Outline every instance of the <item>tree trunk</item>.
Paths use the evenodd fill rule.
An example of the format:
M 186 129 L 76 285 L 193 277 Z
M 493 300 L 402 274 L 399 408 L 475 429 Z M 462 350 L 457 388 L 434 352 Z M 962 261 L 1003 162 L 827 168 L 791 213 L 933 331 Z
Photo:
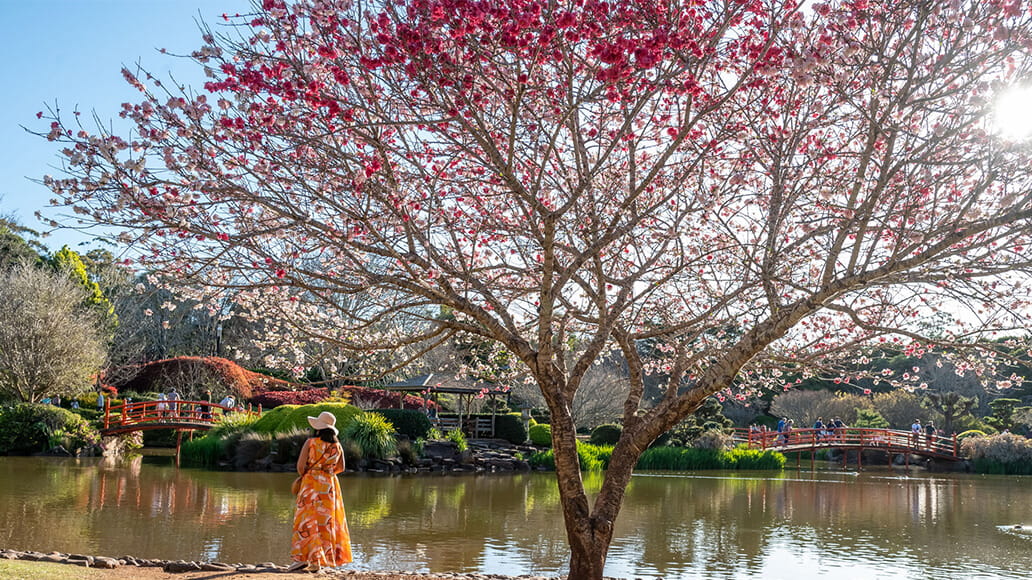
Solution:
M 601 580 L 613 531 L 613 522 L 622 500 L 622 495 L 630 469 L 625 478 L 616 478 L 624 484 L 613 485 L 609 483 L 612 474 L 607 472 L 605 485 L 596 501 L 595 514 L 591 510 L 583 485 L 576 445 L 575 425 L 567 407 L 550 406 L 551 422 L 557 482 L 561 500 L 570 551 L 568 580 Z M 616 497 L 612 497 L 612 489 L 617 489 Z

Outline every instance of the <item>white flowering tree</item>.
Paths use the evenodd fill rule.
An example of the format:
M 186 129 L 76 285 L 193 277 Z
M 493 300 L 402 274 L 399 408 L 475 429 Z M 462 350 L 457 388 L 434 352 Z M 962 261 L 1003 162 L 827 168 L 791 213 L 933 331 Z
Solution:
M 551 413 L 557 477 L 571 550 L 570 578 L 600 578 L 632 466 L 649 443 L 713 396 L 744 397 L 755 388 L 785 389 L 798 378 L 822 372 L 850 384 L 860 373 L 850 355 L 856 345 L 885 343 L 916 355 L 946 343 L 954 353 L 987 333 L 1025 328 L 1032 207 L 1029 147 L 995 132 L 992 107 L 1002 93 L 1032 75 L 1032 14 L 1028 1 L 952 2 L 850 0 L 801 8 L 791 0 L 583 2 L 433 0 L 264 2 L 253 14 L 236 19 L 192 56 L 211 78 L 202 90 L 172 91 L 136 70 L 124 74 L 143 96 L 121 110 L 136 128 L 122 136 L 78 126 L 53 111 L 49 138 L 64 145 L 67 174 L 45 180 L 83 222 L 120 227 L 139 250 L 141 265 L 192 283 L 236 293 L 251 312 L 277 319 L 279 329 L 348 349 L 381 364 L 397 364 L 459 333 L 501 344 L 541 391 Z M 620 407 L 624 429 L 597 497 L 590 502 L 580 479 L 571 406 L 589 366 L 615 351 L 627 362 L 629 381 Z M 962 370 L 990 375 L 992 358 L 983 352 L 955 360 Z M 643 402 L 645 378 L 652 371 L 667 378 L 656 404 Z M 935 311 L 946 331 L 928 334 L 921 320 Z M 881 379 L 913 388 L 904 376 Z
M 105 360 L 104 322 L 96 309 L 86 303 L 88 295 L 79 284 L 64 273 L 22 262 L 0 273 L 0 397 L 9 401 L 36 402 L 51 396 L 75 397 L 91 390 Z

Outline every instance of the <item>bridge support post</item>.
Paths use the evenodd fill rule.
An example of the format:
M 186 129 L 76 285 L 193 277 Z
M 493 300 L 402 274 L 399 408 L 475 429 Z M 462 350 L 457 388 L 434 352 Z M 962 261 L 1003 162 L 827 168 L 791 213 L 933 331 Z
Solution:
M 181 447 L 183 431 L 181 430 L 177 430 L 176 451 L 175 458 L 175 462 L 177 469 L 180 467 L 181 453 Z

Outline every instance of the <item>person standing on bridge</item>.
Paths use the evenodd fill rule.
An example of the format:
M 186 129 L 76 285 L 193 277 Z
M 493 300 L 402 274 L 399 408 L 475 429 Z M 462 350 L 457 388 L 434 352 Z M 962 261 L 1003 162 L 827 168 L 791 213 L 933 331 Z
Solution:
M 936 431 L 936 429 L 932 421 L 930 421 L 925 425 L 926 441 L 926 446 L 931 450 L 934 446 Z
M 818 417 L 813 426 L 814 431 L 813 436 L 815 440 L 821 440 L 824 434 L 823 430 L 824 428 L 824 424 L 822 420 L 822 417 Z
M 163 393 L 159 393 L 158 396 L 156 408 L 158 412 L 159 420 L 161 422 L 167 421 L 167 415 L 168 405 L 166 401 L 166 395 Z
M 293 562 L 286 570 L 316 572 L 325 567 L 337 567 L 352 561 L 350 535 L 343 505 L 341 488 L 336 475 L 345 469 L 343 450 L 337 437 L 336 416 L 325 410 L 317 417 L 306 417 L 315 431 L 314 436 L 305 441 L 297 463 L 297 472 L 301 474 L 300 485 L 297 495 L 290 556 Z
M 235 407 L 235 399 L 233 395 L 229 394 L 220 401 L 219 405 L 223 407 L 223 414 L 231 412 Z
M 923 430 L 919 419 L 915 419 L 911 427 L 913 440 L 913 447 L 918 447 L 920 442 L 919 439 L 921 434 Z
M 178 419 L 179 415 L 179 405 L 178 401 L 180 397 L 178 393 L 174 387 L 170 391 L 167 396 L 169 406 L 173 419 Z

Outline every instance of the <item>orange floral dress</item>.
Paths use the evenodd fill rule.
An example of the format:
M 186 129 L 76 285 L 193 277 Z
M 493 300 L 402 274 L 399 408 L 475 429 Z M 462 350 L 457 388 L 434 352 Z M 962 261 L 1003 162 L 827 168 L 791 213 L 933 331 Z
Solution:
M 339 444 L 325 442 L 318 438 L 311 438 L 309 443 L 308 458 L 308 469 L 302 479 L 300 490 L 297 495 L 292 538 L 291 559 L 296 562 L 306 562 L 309 566 L 336 567 L 352 561 L 352 551 L 340 486 L 334 470 L 343 452 Z

